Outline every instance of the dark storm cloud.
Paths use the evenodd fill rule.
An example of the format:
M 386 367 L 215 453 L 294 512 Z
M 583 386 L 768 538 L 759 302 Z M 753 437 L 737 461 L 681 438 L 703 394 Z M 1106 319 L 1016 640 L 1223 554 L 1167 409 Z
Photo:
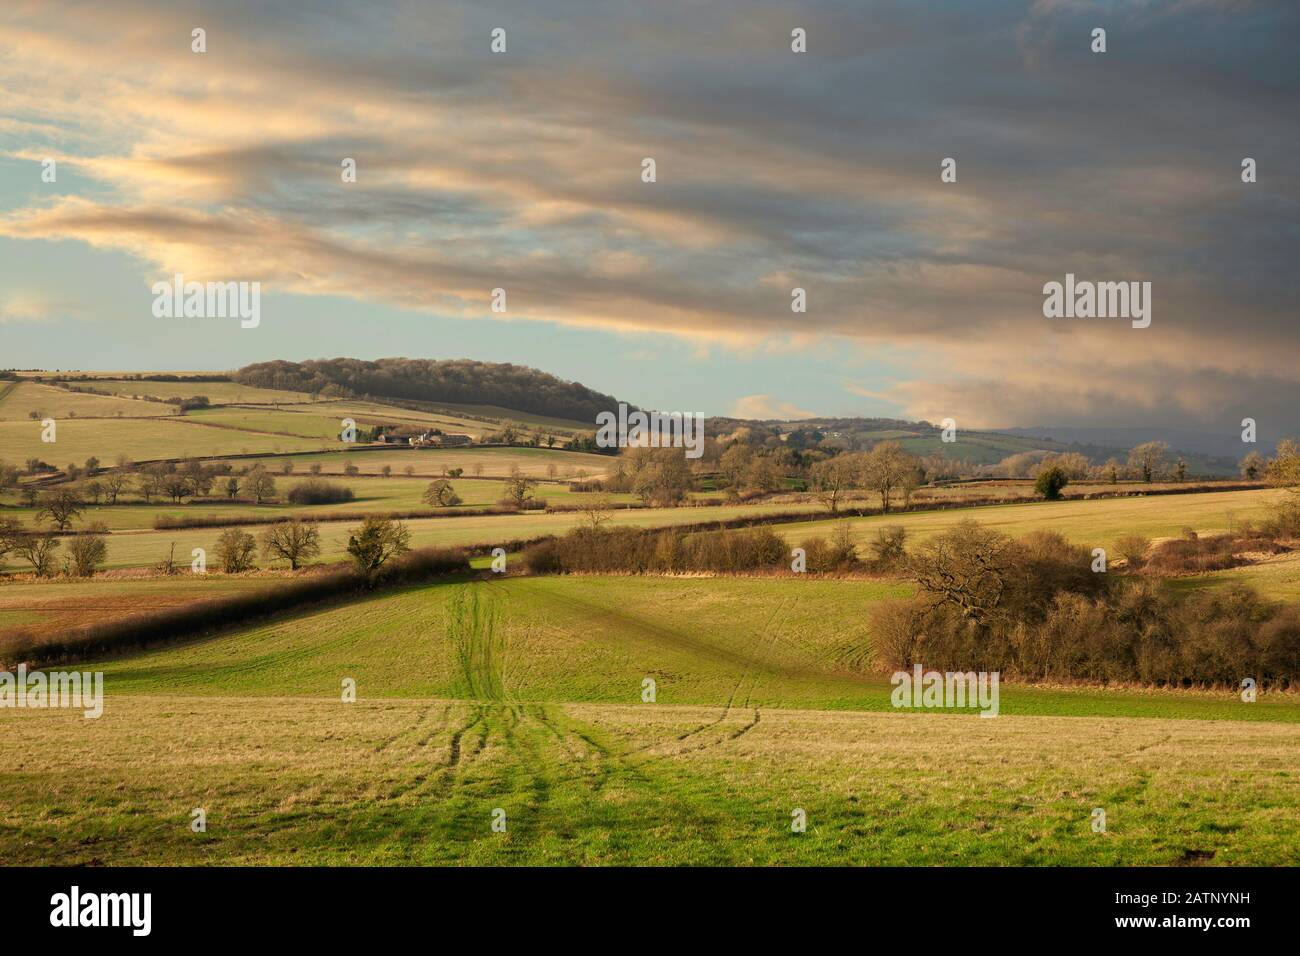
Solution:
M 66 156 L 112 194 L 14 210 L 0 220 L 0 234 L 123 246 L 161 269 L 263 275 L 285 287 L 480 316 L 490 287 L 508 284 L 518 316 L 749 343 L 779 336 L 844 335 L 901 355 L 895 397 L 915 414 L 961 413 L 975 422 L 1112 419 L 1135 406 L 1154 419 L 1207 421 L 1252 402 L 1298 423 L 1295 325 L 1300 79 L 1294 52 L 1300 11 L 1284 3 L 773 3 L 751 2 L 377 4 L 227 4 L 198 13 L 135 1 L 113 8 L 19 2 L 4 18 L 5 86 L 58 63 L 47 88 L 11 98 L 14 118 L 64 126 L 75 145 Z M 1151 281 L 1156 305 L 1151 329 L 1044 320 L 1041 286 L 1070 272 L 1083 278 Z M 352 193 L 337 186 L 339 157 L 357 157 L 362 176 Z M 200 18 L 210 32 L 206 59 L 188 53 L 188 30 Z M 790 287 L 808 288 L 809 313 L 789 312 Z M 507 29 L 508 54 L 489 53 L 488 32 Z M 808 54 L 790 53 L 791 28 L 808 30 Z M 1259 183 L 1240 183 L 1244 156 L 1259 161 Z M 939 182 L 942 158 L 957 159 L 958 183 Z M 659 182 L 639 181 L 642 157 L 656 158 Z M 1092 28 L 1106 28 L 1108 52 L 1089 51 Z

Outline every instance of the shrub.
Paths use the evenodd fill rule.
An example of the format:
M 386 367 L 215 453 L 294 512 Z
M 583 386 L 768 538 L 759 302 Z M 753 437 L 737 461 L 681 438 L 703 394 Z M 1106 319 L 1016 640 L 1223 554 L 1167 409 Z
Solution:
M 462 500 L 454 490 L 450 482 L 445 479 L 437 479 L 428 486 L 422 497 L 422 501 L 434 507 L 450 507 L 460 504 Z
M 888 671 L 912 668 L 920 660 L 918 655 L 931 606 L 922 599 L 914 598 L 907 600 L 887 600 L 875 604 L 870 611 L 870 631 L 875 660 L 879 666 Z
M 214 553 L 222 570 L 227 573 L 239 573 L 250 570 L 255 566 L 254 557 L 257 547 L 256 539 L 250 533 L 234 528 L 229 528 L 220 535 L 214 549 Z
M 901 567 L 906 561 L 907 555 L 905 546 L 907 535 L 907 530 L 903 526 L 892 525 L 878 529 L 876 539 L 869 544 L 873 555 L 873 564 L 881 570 Z
M 81 577 L 91 577 L 107 558 L 107 527 L 102 523 L 97 522 L 91 525 L 87 531 L 73 537 L 68 546 L 67 573 Z
M 1293 498 L 1288 498 L 1275 506 L 1272 512 L 1261 524 L 1261 530 L 1272 537 L 1290 540 L 1300 538 L 1300 501 Z
M 1133 576 L 1113 577 L 1084 571 L 1087 554 L 1053 533 L 1037 532 L 999 549 L 997 538 L 969 528 L 952 540 L 934 539 L 912 563 L 923 591 L 913 600 L 882 604 L 872 612 L 872 632 L 877 661 L 887 669 L 919 664 L 935 670 L 997 670 L 1036 680 L 1140 681 L 1176 686 L 1238 687 L 1244 675 L 1278 687 L 1292 686 L 1300 669 L 1300 607 L 1272 603 L 1245 585 L 1183 595 L 1162 590 L 1156 583 Z M 1150 559 L 1154 567 L 1168 554 L 1217 559 L 1241 544 L 1229 536 L 1165 542 Z M 966 556 L 990 570 L 979 575 L 963 567 Z
M 1249 539 L 1240 539 L 1230 533 L 1203 538 L 1193 537 L 1168 540 L 1155 547 L 1147 558 L 1145 570 L 1158 574 L 1174 574 L 1212 571 L 1238 566 L 1248 562 L 1236 554 Z
M 1126 561 L 1128 568 L 1140 568 L 1145 562 L 1146 556 L 1151 546 L 1151 542 L 1149 538 L 1138 533 L 1127 533 L 1116 540 L 1114 547 L 1115 551 Z
M 1040 471 L 1035 483 L 1035 490 L 1047 500 L 1060 500 L 1062 490 L 1069 482 L 1069 478 L 1064 469 L 1058 466 L 1051 466 Z
M 363 573 L 372 575 L 392 559 L 409 551 L 410 531 L 403 525 L 385 517 L 369 516 L 355 535 L 350 536 L 347 549 L 357 569 Z
M 690 533 L 677 529 L 650 530 L 633 528 L 582 527 L 573 529 L 565 536 L 536 543 L 526 549 L 523 556 L 526 567 L 534 573 L 596 572 L 663 573 L 698 571 L 735 572 L 783 566 L 788 553 L 784 540 L 768 525 L 750 528 Z
M 351 488 L 321 479 L 313 478 L 300 483 L 290 490 L 287 496 L 289 502 L 302 505 L 313 505 L 343 503 L 354 500 L 355 495 Z
M 856 548 L 852 540 L 851 526 L 846 522 L 841 522 L 836 528 L 830 540 L 820 537 L 805 540 L 801 545 L 805 553 L 806 570 L 815 573 L 823 573 L 847 569 L 858 563 Z

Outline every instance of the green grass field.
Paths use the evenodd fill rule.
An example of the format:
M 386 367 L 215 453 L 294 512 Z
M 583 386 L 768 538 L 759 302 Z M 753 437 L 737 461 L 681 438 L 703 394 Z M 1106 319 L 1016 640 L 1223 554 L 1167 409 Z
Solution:
M 0 851 L 10 863 L 533 864 L 1176 864 L 1192 859 L 1219 864 L 1294 864 L 1300 860 L 1299 778 L 1293 758 L 1300 740 L 1300 702 L 1287 694 L 1244 705 L 1231 694 L 1003 688 L 1000 716 L 892 710 L 884 678 L 872 672 L 864 608 L 898 587 L 862 581 L 573 577 L 447 582 L 308 611 L 203 641 L 81 667 L 105 671 L 106 712 L 97 722 L 60 710 L 0 710 Z M 190 810 L 206 810 L 208 833 L 190 832 Z M 1106 807 L 1107 833 L 1090 832 L 1090 812 Z M 344 678 L 356 680 L 357 704 L 339 700 Z M 795 808 L 807 812 L 807 833 L 790 832 Z M 657 701 L 641 701 L 646 677 L 657 681 Z M 505 834 L 489 827 L 497 807 L 507 814 Z
M 293 410 L 224 406 L 215 408 L 192 410 L 185 415 L 186 420 L 198 423 L 254 432 L 318 439 L 338 443 L 342 430 L 342 417 L 310 410 L 312 406 L 295 406 Z
M 595 422 L 588 422 L 558 418 L 491 405 L 483 405 L 437 402 L 439 403 L 422 403 L 434 408 L 455 414 L 460 414 L 480 417 L 503 423 L 507 422 L 519 424 L 538 431 L 551 431 L 569 433 L 581 431 L 593 432 L 597 429 Z
M 1188 523 L 1202 532 L 1227 526 L 1229 511 L 1235 519 L 1263 515 L 1278 492 L 1244 491 L 1194 495 L 1006 505 L 912 513 L 856 519 L 815 520 L 777 525 L 776 529 L 793 547 L 813 536 L 830 536 L 841 520 L 849 520 L 861 552 L 882 525 L 899 524 L 908 528 L 914 545 L 968 517 L 1016 536 L 1038 528 L 1051 528 L 1084 545 L 1110 547 L 1116 537 L 1134 528 L 1153 537 L 1174 536 Z M 511 515 L 476 515 L 406 520 L 415 547 L 491 544 L 564 533 L 586 521 L 580 513 L 526 513 Z M 172 541 L 187 554 L 194 547 L 211 548 L 220 529 L 194 528 L 164 531 L 136 530 L 110 536 L 107 568 L 154 565 Z M 801 510 L 814 515 L 822 513 L 816 505 L 758 504 L 614 511 L 610 523 L 615 526 L 662 527 Z M 354 524 L 342 521 L 322 525 L 323 561 L 341 560 Z M 389 479 L 395 483 L 407 481 L 411 494 L 422 485 L 417 481 Z M 168 509 L 188 514 L 200 510 L 195 505 Z M 299 479 L 276 478 L 286 489 Z M 12 557 L 1 568 L 20 570 Z M 376 510 L 359 502 L 351 506 L 361 511 Z M 142 517 L 127 519 L 143 525 Z
M 172 407 L 164 404 L 90 394 L 81 394 L 43 384 L 30 382 L 17 382 L 0 392 L 0 422 L 31 421 L 30 412 L 40 412 L 40 418 L 53 418 L 59 421 L 76 417 L 102 418 L 115 417 L 137 418 L 142 417 L 155 417 L 172 414 Z
M 564 533 L 588 520 L 580 512 L 528 512 L 505 515 L 475 515 L 402 519 L 411 532 L 412 547 L 506 544 L 511 541 Z M 106 568 L 144 567 L 154 565 L 174 541 L 178 554 L 199 546 L 210 550 L 220 533 L 221 528 L 188 528 L 162 531 L 126 530 L 109 536 Z M 793 510 L 788 506 L 739 505 L 717 507 L 619 510 L 612 512 L 611 524 L 650 527 L 661 527 L 737 517 L 758 516 L 766 512 Z M 331 521 L 321 525 L 322 561 L 343 561 L 348 538 L 359 525 L 360 521 Z M 13 555 L 0 560 L 0 570 L 22 571 Z M 267 508 L 270 513 L 303 509 Z M 9 514 L 24 513 L 31 517 L 28 509 L 13 509 Z M 358 503 L 357 510 L 374 510 Z M 91 519 L 95 509 L 89 509 L 86 521 Z M 257 534 L 257 525 L 247 529 Z
M 257 388 L 232 382 L 167 381 L 135 381 L 106 378 L 97 378 L 84 384 L 95 389 L 125 396 L 147 396 L 165 400 L 172 397 L 185 398 L 202 395 L 208 397 L 212 404 L 246 403 L 251 404 L 290 404 L 308 402 L 311 397 L 305 393 Z
M 326 414 L 338 418 L 351 417 L 360 424 L 391 423 L 412 427 L 436 427 L 446 432 L 468 434 L 477 441 L 484 432 L 496 430 L 496 426 L 482 421 L 458 416 L 416 410 L 377 403 L 351 400 L 334 400 L 301 405 L 282 405 L 284 411 L 306 411 L 318 414 Z
M 330 475 L 325 481 L 352 489 L 356 498 L 349 502 L 320 505 L 294 505 L 285 499 L 293 488 L 314 477 L 305 471 L 289 475 L 275 474 L 278 502 L 259 505 L 250 504 L 153 502 L 148 504 L 131 499 L 131 503 L 88 505 L 77 523 L 77 527 L 100 521 L 110 530 L 147 530 L 153 528 L 155 519 L 162 516 L 173 518 L 234 519 L 255 518 L 266 522 L 288 514 L 320 518 L 326 516 L 390 511 L 401 512 L 430 509 L 421 498 L 433 479 L 400 477 L 343 477 Z M 460 478 L 450 482 L 463 502 L 456 507 L 470 514 L 479 509 L 498 505 L 507 487 L 502 480 Z M 553 505 L 575 505 L 591 499 L 591 495 L 570 491 L 566 483 L 541 481 L 532 492 Z M 3 509 L 3 515 L 15 518 L 24 525 L 33 526 L 39 509 L 15 505 Z M 612 502 L 630 502 L 639 500 L 632 494 L 607 495 Z M 214 487 L 214 493 L 221 491 L 219 481 Z
M 1054 530 L 1074 542 L 1092 547 L 1112 548 L 1116 538 L 1131 531 L 1153 538 L 1177 536 L 1185 526 L 1200 532 L 1226 531 L 1230 524 L 1247 518 L 1262 519 L 1283 493 L 1273 490 L 1255 490 L 1177 495 L 999 505 L 967 509 L 941 510 L 848 519 L 855 540 L 862 544 L 872 540 L 880 527 L 887 525 L 905 526 L 913 543 L 922 541 L 968 517 L 1011 536 L 1019 536 L 1035 530 Z M 779 525 L 778 531 L 794 545 L 810 536 L 829 536 L 840 521 L 825 519 L 813 522 Z
M 1208 573 L 1175 578 L 1169 582 L 1169 586 L 1188 591 L 1212 588 L 1220 588 L 1232 583 L 1239 583 L 1253 587 L 1270 599 L 1293 602 L 1300 601 L 1300 551 L 1258 558 L 1257 562 L 1246 566 Z
M 31 457 L 39 458 L 59 468 L 71 462 L 80 464 L 92 456 L 109 465 L 121 454 L 138 461 L 238 454 L 276 453 L 322 449 L 336 443 L 326 440 L 257 433 L 205 426 L 177 416 L 155 419 L 56 419 L 55 442 L 43 442 L 41 422 L 35 421 L 0 421 L 0 445 L 5 462 L 22 462 Z

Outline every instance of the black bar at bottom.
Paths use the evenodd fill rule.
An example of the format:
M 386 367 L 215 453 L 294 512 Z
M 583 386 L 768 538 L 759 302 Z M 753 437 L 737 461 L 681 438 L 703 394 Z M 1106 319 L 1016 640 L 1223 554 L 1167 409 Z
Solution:
M 334 942 L 375 931 L 481 925 L 495 947 L 513 937 L 532 944 L 553 933 L 596 940 L 603 931 L 649 940 L 686 923 L 734 941 L 751 938 L 763 943 L 776 925 L 877 934 L 895 931 L 924 940 L 967 939 L 958 930 L 1046 930 L 1062 939 L 1199 937 L 1221 943 L 1284 930 L 1294 910 L 1295 870 L 1281 869 L 626 869 L 276 869 L 258 868 L 112 869 L 0 869 L 0 892 L 10 939 L 28 941 L 29 935 L 115 939 L 131 944 L 153 941 L 247 942 L 252 930 L 261 941 Z M 117 926 L 71 925 L 115 921 Z

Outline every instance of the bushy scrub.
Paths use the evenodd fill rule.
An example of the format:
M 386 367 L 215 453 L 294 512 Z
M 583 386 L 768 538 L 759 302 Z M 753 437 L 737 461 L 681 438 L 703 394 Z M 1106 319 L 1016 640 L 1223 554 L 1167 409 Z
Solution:
M 314 478 L 300 483 L 290 490 L 287 497 L 290 503 L 302 505 L 314 505 L 344 503 L 354 500 L 355 495 L 350 487 Z
M 1221 591 L 1175 595 L 1148 578 L 1093 573 L 1088 550 L 1071 544 L 1053 532 L 1036 532 L 1015 541 L 968 521 L 933 539 L 908 560 L 908 569 L 920 585 L 920 593 L 910 600 L 886 602 L 873 609 L 871 621 L 876 662 L 887 671 L 919 665 L 940 670 L 1000 671 L 1032 680 L 1131 681 L 1176 686 L 1238 687 L 1247 675 L 1263 685 L 1292 686 L 1300 673 L 1300 608 L 1267 600 L 1251 588 L 1236 584 Z M 1183 561 L 1188 554 L 1207 556 L 1211 562 L 1231 553 L 1231 546 L 1215 537 L 1167 541 L 1152 557 L 1149 568 Z
M 700 571 L 737 572 L 784 566 L 789 553 L 784 541 L 770 526 L 690 533 L 678 529 L 650 530 L 631 528 L 578 528 L 559 538 L 548 539 L 529 548 L 524 555 L 526 566 L 534 573 L 594 572 L 663 573 Z

